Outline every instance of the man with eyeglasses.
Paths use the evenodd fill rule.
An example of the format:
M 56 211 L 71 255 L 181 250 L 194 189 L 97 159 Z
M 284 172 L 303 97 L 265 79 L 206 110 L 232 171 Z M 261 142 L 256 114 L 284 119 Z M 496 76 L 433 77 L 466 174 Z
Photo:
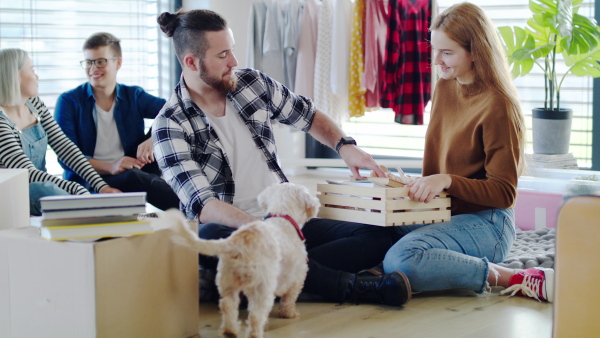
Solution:
M 145 124 L 143 119 L 154 119 L 165 104 L 165 100 L 146 93 L 141 87 L 117 84 L 117 73 L 122 65 L 122 54 L 119 39 L 109 33 L 94 33 L 83 44 L 84 60 L 80 62 L 87 75 L 88 82 L 62 94 L 58 99 L 55 110 L 55 119 L 69 138 L 78 146 L 94 168 L 108 184 L 124 192 L 143 191 L 147 192 L 147 202 L 162 210 L 179 207 L 179 199 L 167 183 L 160 177 L 161 173 L 154 158 L 150 133 L 144 134 Z M 64 178 L 85 185 L 85 181 L 70 168 L 61 162 L 64 172 Z

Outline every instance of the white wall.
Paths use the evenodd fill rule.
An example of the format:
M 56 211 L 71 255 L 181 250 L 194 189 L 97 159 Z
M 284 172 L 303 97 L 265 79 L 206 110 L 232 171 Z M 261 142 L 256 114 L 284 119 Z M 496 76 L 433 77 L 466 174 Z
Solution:
M 216 12 L 224 16 L 233 32 L 236 44 L 234 52 L 239 64 L 238 68 L 248 68 L 246 54 L 248 43 L 248 20 L 253 0 L 183 0 L 183 8 L 187 10 L 196 9 L 208 9 Z M 279 155 L 281 162 L 282 168 L 287 175 L 295 175 L 304 173 L 307 165 L 304 160 L 305 152 L 305 136 L 303 132 L 298 132 L 287 126 L 275 124 L 274 131 Z M 338 159 L 339 165 L 343 165 L 342 161 Z
M 239 63 L 238 68 L 247 68 L 246 57 L 246 53 L 248 42 L 248 19 L 253 0 L 183 0 L 183 8 L 187 10 L 196 9 L 208 9 L 216 12 L 223 16 L 227 21 L 229 26 L 233 32 L 236 44 L 234 53 Z

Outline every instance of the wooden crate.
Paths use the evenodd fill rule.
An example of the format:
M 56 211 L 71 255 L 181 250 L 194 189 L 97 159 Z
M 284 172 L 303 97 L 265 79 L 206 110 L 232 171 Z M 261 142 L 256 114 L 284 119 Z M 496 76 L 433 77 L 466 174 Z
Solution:
M 317 189 L 321 207 L 317 217 L 382 226 L 399 226 L 404 225 L 437 223 L 449 221 L 451 217 L 450 210 L 450 198 L 446 193 L 441 193 L 428 203 L 415 202 L 408 198 L 409 188 L 364 187 L 336 184 L 318 184 Z

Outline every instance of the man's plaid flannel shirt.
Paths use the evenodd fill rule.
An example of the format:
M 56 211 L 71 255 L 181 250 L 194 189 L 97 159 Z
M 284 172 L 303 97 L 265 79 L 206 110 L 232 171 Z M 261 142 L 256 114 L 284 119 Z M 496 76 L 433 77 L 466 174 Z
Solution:
M 215 131 L 209 124 L 204 112 L 193 102 L 182 77 L 171 98 L 165 105 L 153 123 L 152 132 L 153 145 L 156 159 L 165 179 L 176 192 L 182 203 L 183 211 L 188 219 L 196 219 L 207 202 L 215 198 L 228 203 L 233 203 L 235 188 L 228 157 L 233 155 L 224 153 L 224 149 Z M 227 95 L 227 99 L 231 101 L 250 131 L 253 141 L 262 152 L 270 170 L 276 174 L 282 182 L 288 181 L 278 163 L 274 136 L 271 125 L 273 119 L 306 132 L 310 129 L 316 110 L 311 100 L 295 94 L 281 84 L 256 70 L 244 69 L 234 72 L 238 79 L 238 85 L 235 91 Z

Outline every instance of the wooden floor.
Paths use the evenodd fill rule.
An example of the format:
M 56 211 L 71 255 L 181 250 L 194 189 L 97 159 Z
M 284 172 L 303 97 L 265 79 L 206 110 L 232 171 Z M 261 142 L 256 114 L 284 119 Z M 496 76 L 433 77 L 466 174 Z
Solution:
M 468 291 L 455 290 L 442 292 L 415 294 L 410 302 L 401 308 L 364 304 L 359 305 L 349 304 L 317 303 L 307 302 L 298 304 L 300 316 L 294 319 L 285 319 L 277 318 L 277 304 L 273 307 L 266 332 L 266 337 L 373 337 L 459 337 L 538 338 L 551 337 L 552 327 L 552 305 L 523 297 L 508 297 L 499 295 L 499 289 L 495 289 L 488 297 Z M 219 337 L 220 316 L 217 304 L 200 304 L 200 338 Z M 242 310 L 239 317 L 245 321 L 248 311 Z
M 413 299 L 402 308 L 397 308 L 366 304 L 357 305 L 351 304 L 316 303 L 306 302 L 298 304 L 299 318 L 291 319 L 281 319 L 276 316 L 277 303 L 271 314 L 266 333 L 266 337 L 342 337 L 346 338 L 361 337 L 369 338 L 386 337 L 452 337 L 544 338 L 552 336 L 552 305 L 524 297 L 508 297 L 499 295 L 500 289 L 494 289 L 490 296 L 477 295 L 473 292 L 458 290 L 422 293 L 413 295 Z M 344 172 L 326 170 L 312 170 L 306 174 L 298 176 L 288 176 L 291 182 L 304 185 L 316 194 L 316 183 L 325 183 L 325 179 L 343 180 L 348 178 L 350 171 Z M 221 321 L 217 304 L 201 304 L 199 325 L 201 338 L 217 337 Z M 240 311 L 240 318 L 245 321 L 248 311 Z

